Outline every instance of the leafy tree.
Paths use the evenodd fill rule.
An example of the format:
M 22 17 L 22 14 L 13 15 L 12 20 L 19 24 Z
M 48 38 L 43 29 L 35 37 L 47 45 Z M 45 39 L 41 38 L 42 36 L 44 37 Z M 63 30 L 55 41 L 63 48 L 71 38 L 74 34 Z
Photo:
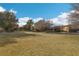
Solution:
M 33 22 L 31 18 L 30 20 L 28 20 L 26 25 L 27 29 L 28 30 L 32 30 L 32 28 Z
M 0 15 L 0 27 L 4 28 L 6 31 L 12 31 L 16 24 L 16 17 L 14 13 L 7 11 L 3 12 L 1 12 Z

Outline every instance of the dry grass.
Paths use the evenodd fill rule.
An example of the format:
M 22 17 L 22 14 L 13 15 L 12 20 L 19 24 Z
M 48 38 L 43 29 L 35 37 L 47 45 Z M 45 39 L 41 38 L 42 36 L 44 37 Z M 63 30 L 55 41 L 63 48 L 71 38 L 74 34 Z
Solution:
M 36 56 L 55 56 L 53 55 L 58 56 L 62 55 L 61 56 L 65 55 L 69 56 L 67 55 L 73 55 L 71 56 L 75 55 L 75 56 L 79 55 L 79 35 L 72 35 L 66 34 L 68 35 L 64 34 L 55 34 L 41 33 L 33 33 L 29 32 L 31 33 L 27 32 L 26 33 L 24 32 L 16 32 L 12 33 L 1 33 L 0 36 L 0 55 L 6 55 L 10 56 L 8 55 L 12 56 L 16 55 L 14 56 L 33 56 L 31 55 Z

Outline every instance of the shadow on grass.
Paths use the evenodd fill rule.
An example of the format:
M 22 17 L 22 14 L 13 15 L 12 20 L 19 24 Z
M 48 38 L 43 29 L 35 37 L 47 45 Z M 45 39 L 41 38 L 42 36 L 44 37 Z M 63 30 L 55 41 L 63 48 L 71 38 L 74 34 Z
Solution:
M 2 47 L 8 44 L 18 43 L 17 42 L 13 37 L 13 39 L 11 38 L 6 38 L 4 39 L 0 39 L 0 47 Z
M 9 33 L 0 33 L 0 47 L 6 46 L 8 44 L 18 43 L 17 39 L 16 38 L 26 37 L 27 38 L 29 36 L 39 36 L 35 34 L 31 34 L 22 32 L 11 32 Z

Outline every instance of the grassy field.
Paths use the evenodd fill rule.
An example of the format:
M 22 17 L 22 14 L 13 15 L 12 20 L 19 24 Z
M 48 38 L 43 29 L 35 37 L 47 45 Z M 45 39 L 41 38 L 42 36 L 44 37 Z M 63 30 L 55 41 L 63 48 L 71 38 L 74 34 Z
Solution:
M 41 33 L 27 32 L 15 32 L 11 33 L 0 33 L 0 55 L 3 56 L 1 55 L 8 56 L 64 56 L 62 55 L 69 56 L 74 56 L 72 55 L 77 56 L 78 55 L 79 57 L 79 35 L 69 34 L 55 34 L 45 33 Z

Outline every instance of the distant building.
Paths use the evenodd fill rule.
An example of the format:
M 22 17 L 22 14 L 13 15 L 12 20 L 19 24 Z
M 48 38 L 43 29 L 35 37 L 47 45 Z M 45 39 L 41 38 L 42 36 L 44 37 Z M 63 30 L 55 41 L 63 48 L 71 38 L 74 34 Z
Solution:
M 60 26 L 56 26 L 52 27 L 52 30 L 55 32 L 69 32 L 69 26 L 67 25 L 64 25 Z
M 54 27 L 54 30 L 57 31 L 58 30 L 64 32 L 78 32 L 79 30 L 79 25 L 75 24 L 77 25 L 68 25 L 58 26 Z
M 69 25 L 63 25 L 65 26 L 60 26 L 60 30 L 64 32 L 69 32 L 70 28 Z

